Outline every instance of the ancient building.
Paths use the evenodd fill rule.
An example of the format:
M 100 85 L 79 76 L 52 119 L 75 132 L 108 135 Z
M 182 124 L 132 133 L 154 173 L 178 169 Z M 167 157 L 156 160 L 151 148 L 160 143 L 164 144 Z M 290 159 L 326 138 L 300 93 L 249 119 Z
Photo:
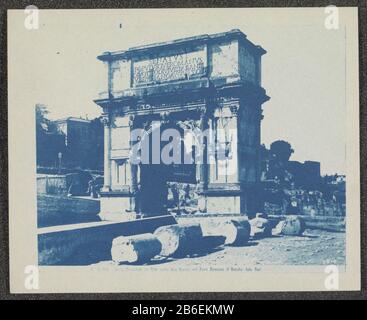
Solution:
M 108 77 L 107 91 L 102 93 L 95 101 L 103 110 L 105 122 L 104 187 L 101 196 L 101 216 L 106 219 L 135 219 L 136 200 L 139 193 L 140 211 L 147 215 L 165 214 L 167 198 L 167 182 L 188 175 L 196 186 L 200 212 L 229 214 L 234 213 L 253 214 L 258 208 L 257 198 L 260 186 L 260 164 L 259 160 L 260 138 L 260 125 L 262 117 L 262 104 L 269 99 L 261 85 L 261 57 L 267 51 L 248 40 L 245 34 L 238 30 L 223 33 L 197 36 L 173 41 L 131 48 L 125 51 L 105 52 L 97 58 L 106 64 Z M 185 144 L 185 137 L 181 138 L 183 153 L 179 157 L 184 158 L 185 154 L 192 151 L 195 159 L 200 150 L 204 160 L 196 162 L 192 165 L 175 163 L 169 164 L 158 161 L 152 151 L 146 156 L 152 161 L 148 164 L 137 164 L 130 159 L 135 142 L 141 144 L 145 141 L 150 141 L 152 146 L 155 132 L 163 133 L 165 129 L 174 129 L 181 133 L 187 128 L 213 132 L 211 136 L 193 144 L 191 150 Z M 136 129 L 141 129 L 143 134 L 135 141 L 131 134 Z M 165 142 L 158 146 L 162 152 L 169 140 L 161 137 Z M 224 150 L 225 159 L 218 157 L 220 149 Z
M 74 117 L 68 117 L 66 118 L 60 119 L 53 122 L 55 124 L 57 132 L 64 137 L 64 149 L 59 151 L 62 153 L 62 166 L 66 168 L 98 169 L 99 169 L 98 164 L 93 157 L 95 156 L 94 150 L 97 150 L 98 146 L 96 144 L 96 133 L 92 126 L 92 121 L 86 119 Z

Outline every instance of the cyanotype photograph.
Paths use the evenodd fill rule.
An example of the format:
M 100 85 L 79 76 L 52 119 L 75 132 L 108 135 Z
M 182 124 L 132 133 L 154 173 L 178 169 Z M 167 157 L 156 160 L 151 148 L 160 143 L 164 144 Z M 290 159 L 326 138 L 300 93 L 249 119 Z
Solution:
M 44 10 L 31 6 L 23 10 L 8 10 L 10 209 L 10 252 L 11 286 L 13 292 L 135 292 L 212 291 L 293 291 L 358 290 L 360 285 L 359 175 L 358 28 L 357 9 L 331 6 L 322 8 L 204 9 Z

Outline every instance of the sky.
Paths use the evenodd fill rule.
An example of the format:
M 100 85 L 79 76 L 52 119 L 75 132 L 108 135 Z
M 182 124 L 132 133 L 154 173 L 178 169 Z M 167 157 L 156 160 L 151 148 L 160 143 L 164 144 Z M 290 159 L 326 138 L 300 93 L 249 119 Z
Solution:
M 346 114 L 345 77 L 345 31 L 342 25 L 338 30 L 329 30 L 324 27 L 325 13 L 321 10 L 299 9 L 287 10 L 277 9 L 256 11 L 247 9 L 213 9 L 209 10 L 187 9 L 168 10 L 154 9 L 150 10 L 87 10 L 83 11 L 59 10 L 39 11 L 39 30 L 26 30 L 24 26 L 24 12 L 20 10 L 14 25 L 16 37 L 9 40 L 16 42 L 17 51 L 12 53 L 15 60 L 22 66 L 21 71 L 9 75 L 14 77 L 19 85 L 19 92 L 30 102 L 26 107 L 33 108 L 37 102 L 47 105 L 51 120 L 69 116 L 95 117 L 100 115 L 101 110 L 93 101 L 101 91 L 106 91 L 107 80 L 103 63 L 95 57 L 105 51 L 125 50 L 129 47 L 203 34 L 208 34 L 238 29 L 245 33 L 250 41 L 262 46 L 267 52 L 262 59 L 262 85 L 271 99 L 263 105 L 262 141 L 268 148 L 271 142 L 281 139 L 290 142 L 295 152 L 290 159 L 299 161 L 312 160 L 321 162 L 321 170 L 323 174 L 345 173 Z

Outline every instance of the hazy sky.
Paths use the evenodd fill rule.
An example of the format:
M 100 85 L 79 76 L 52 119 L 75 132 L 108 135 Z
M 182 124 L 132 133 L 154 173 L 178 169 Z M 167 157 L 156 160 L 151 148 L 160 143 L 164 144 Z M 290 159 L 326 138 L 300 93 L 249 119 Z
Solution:
M 262 142 L 268 146 L 274 140 L 281 139 L 289 141 L 295 150 L 292 159 L 301 161 L 308 160 L 320 161 L 322 173 L 345 173 L 346 107 L 345 102 L 345 34 L 343 25 L 337 30 L 327 30 L 324 26 L 324 10 L 303 9 L 287 11 L 281 9 L 256 11 L 242 9 L 178 10 L 171 11 L 157 9 L 149 11 L 133 10 L 75 11 L 41 11 L 39 17 L 40 29 L 29 31 L 24 28 L 23 21 L 25 14 L 21 11 L 16 31 L 22 40 L 17 43 L 18 51 L 14 53 L 18 62 L 24 66 L 22 74 L 14 74 L 19 85 L 19 93 L 27 97 L 31 109 L 35 103 L 47 104 L 52 119 L 69 116 L 83 116 L 94 117 L 100 115 L 100 109 L 93 101 L 100 91 L 105 91 L 107 84 L 103 66 L 96 56 L 105 51 L 123 50 L 134 46 L 201 34 L 222 32 L 236 28 L 244 32 L 251 41 L 261 46 L 269 52 L 263 56 L 262 69 L 262 85 L 272 99 L 263 105 L 264 117 L 262 124 Z

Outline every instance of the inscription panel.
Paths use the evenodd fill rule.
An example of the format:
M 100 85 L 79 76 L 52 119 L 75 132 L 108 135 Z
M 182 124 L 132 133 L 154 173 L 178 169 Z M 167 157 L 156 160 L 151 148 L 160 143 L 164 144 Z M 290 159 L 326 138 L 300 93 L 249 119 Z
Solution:
M 176 80 L 181 80 L 194 77 L 197 77 L 205 74 L 206 66 L 206 51 L 203 49 L 200 50 L 183 53 L 164 56 L 159 56 L 149 59 L 134 62 L 133 73 L 133 81 L 134 85 L 141 85 L 153 83 L 158 83 Z

